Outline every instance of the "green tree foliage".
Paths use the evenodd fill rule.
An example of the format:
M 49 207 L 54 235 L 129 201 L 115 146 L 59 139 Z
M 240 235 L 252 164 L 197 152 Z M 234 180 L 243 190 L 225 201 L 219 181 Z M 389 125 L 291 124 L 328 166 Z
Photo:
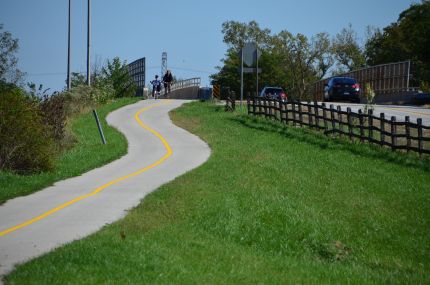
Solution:
M 382 30 L 376 30 L 373 35 L 366 43 L 366 48 L 367 64 L 374 65 L 391 62 L 406 60 L 412 60 L 413 64 L 413 73 L 415 81 L 414 84 L 430 87 L 430 54 L 429 50 L 430 44 L 430 1 L 425 0 L 420 3 L 413 4 L 407 9 L 400 14 L 398 20 Z
M 135 95 L 136 90 L 136 86 L 128 71 L 128 67 L 125 61 L 123 62 L 116 56 L 112 61 L 108 60 L 106 66 L 103 68 L 102 73 L 105 79 L 104 83 L 111 84 L 113 88 L 114 92 L 114 98 L 126 97 L 130 97 Z
M 6 170 L 15 171 L 21 173 L 38 172 L 48 170 L 52 168 L 55 155 L 55 146 L 52 137 L 52 131 L 49 126 L 44 121 L 44 117 L 37 101 L 26 95 L 22 89 L 12 84 L 0 83 L 0 164 L 0 170 Z
M 272 41 L 273 45 L 271 50 L 272 54 L 277 55 L 283 67 L 287 82 L 289 83 L 291 93 L 300 98 L 304 97 L 307 91 L 307 86 L 312 82 L 323 77 L 334 62 L 330 47 L 331 47 L 329 38 L 326 33 L 321 33 L 314 36 L 310 39 L 304 35 L 299 33 L 295 36 L 287 31 L 281 31 L 279 34 L 272 37 Z
M 17 64 L 18 60 L 16 56 L 16 51 L 17 53 L 19 47 L 18 43 L 18 39 L 13 39 L 11 33 L 6 31 L 2 31 L 3 29 L 3 24 L 0 24 L 0 81 L 13 83 L 16 84 L 21 82 L 23 75 L 23 73 L 17 68 Z
M 328 34 L 324 33 L 317 34 L 309 39 L 304 35 L 300 34 L 294 35 L 287 31 L 282 31 L 278 34 L 272 36 L 269 29 L 261 29 L 255 21 L 244 23 L 229 21 L 223 24 L 222 29 L 224 36 L 224 41 L 228 46 L 226 57 L 222 60 L 223 66 L 218 68 L 219 72 L 211 76 L 212 80 L 217 83 L 222 85 L 231 87 L 234 91 L 239 92 L 240 88 L 240 76 L 239 72 L 240 62 L 240 58 L 239 53 L 242 46 L 247 42 L 257 42 L 262 55 L 259 61 L 259 66 L 264 71 L 259 75 L 260 88 L 265 85 L 278 86 L 283 87 L 291 95 L 295 97 L 303 98 L 306 94 L 308 84 L 325 76 L 335 61 L 331 49 L 331 43 Z M 244 83 L 246 91 L 254 92 L 256 88 L 255 74 L 246 74 L 244 77 Z
M 86 85 L 86 77 L 85 75 L 78 72 L 72 72 L 71 75 L 71 87 L 74 88 L 79 86 Z
M 115 98 L 135 96 L 136 86 L 128 71 L 128 67 L 125 61 L 123 63 L 117 56 L 112 60 L 107 60 L 105 64 L 101 64 L 100 58 L 93 64 L 91 76 L 91 87 L 87 86 L 86 75 L 76 72 L 72 72 L 72 76 L 71 80 L 72 90 L 70 93 L 71 96 L 86 97 L 95 103 L 104 103 L 113 98 Z
M 352 71 L 361 68 L 365 67 L 366 62 L 364 52 L 360 46 L 358 42 L 358 38 L 356 33 L 353 29 L 351 23 L 347 28 L 343 28 L 335 37 L 332 44 L 333 52 L 337 63 L 338 70 L 334 73 L 342 73 Z

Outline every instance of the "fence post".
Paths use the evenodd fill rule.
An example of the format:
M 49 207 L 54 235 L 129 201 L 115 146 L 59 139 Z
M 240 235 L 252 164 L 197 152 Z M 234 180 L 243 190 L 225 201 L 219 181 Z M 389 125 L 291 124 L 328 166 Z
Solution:
M 273 104 L 271 103 L 273 103 L 271 99 L 268 99 L 268 103 L 269 115 L 269 119 L 273 119 L 273 112 L 272 108 Z
M 281 98 L 279 97 L 278 101 L 278 105 L 279 119 L 282 123 L 283 120 L 282 115 L 282 103 L 283 103 Z
M 261 97 L 257 97 L 257 101 L 258 107 L 257 105 L 258 109 L 258 116 L 260 116 L 261 118 L 262 112 L 262 101 Z
M 311 111 L 311 104 L 308 100 L 307 105 L 308 115 L 308 119 L 310 128 L 313 128 L 314 126 L 313 124 L 313 120 L 312 115 L 313 115 Z
M 423 151 L 423 136 L 422 119 L 420 118 L 417 119 L 418 131 L 418 144 L 419 154 L 422 155 Z
M 360 132 L 360 141 L 363 142 L 364 142 L 364 120 L 363 113 L 361 109 L 359 109 L 358 114 L 359 118 Z
M 338 104 L 337 108 L 339 123 L 340 137 L 343 133 L 343 122 L 342 117 L 341 108 Z
M 268 99 L 264 98 L 263 101 L 264 116 L 266 119 L 267 115 L 267 105 L 266 100 Z
M 315 125 L 316 125 L 318 130 L 320 129 L 319 122 L 319 107 L 317 101 L 314 101 L 314 105 L 315 121 Z
M 410 128 L 410 118 L 409 116 L 405 116 L 405 131 L 407 143 L 407 152 L 409 152 L 411 147 L 411 143 Z
M 347 109 L 347 115 L 348 131 L 350 140 L 354 139 L 353 138 L 352 119 L 351 121 L 351 109 L 349 106 Z
M 369 131 L 369 136 L 370 140 L 369 141 L 373 143 L 373 111 L 374 110 L 370 109 L 368 111 L 369 121 L 368 119 Z
M 324 126 L 325 132 L 328 132 L 328 125 L 327 120 L 326 107 L 325 103 L 322 103 L 323 112 L 323 116 Z
M 247 95 L 247 111 L 249 115 L 251 111 L 250 100 L 250 92 L 248 92 Z
M 300 127 L 304 126 L 303 125 L 303 118 L 302 109 L 302 105 L 301 101 L 298 101 L 298 107 L 299 117 Z
M 285 111 L 285 122 L 288 126 L 288 109 L 289 101 L 287 100 L 288 101 L 284 103 Z
M 384 113 L 380 113 L 380 143 L 381 147 L 383 147 L 385 142 L 385 115 Z
M 292 104 L 292 116 L 293 126 L 296 126 L 296 117 L 295 106 L 295 102 L 293 99 Z
M 254 95 L 252 98 L 252 103 L 253 101 L 252 106 L 253 114 L 255 117 L 256 113 L 256 98 Z
M 397 132 L 396 124 L 396 118 L 395 116 L 391 116 L 391 145 L 393 152 L 396 149 L 397 135 L 396 136 Z
M 330 104 L 330 110 L 331 122 L 333 134 L 336 133 L 336 128 L 334 114 L 334 105 L 332 104 Z

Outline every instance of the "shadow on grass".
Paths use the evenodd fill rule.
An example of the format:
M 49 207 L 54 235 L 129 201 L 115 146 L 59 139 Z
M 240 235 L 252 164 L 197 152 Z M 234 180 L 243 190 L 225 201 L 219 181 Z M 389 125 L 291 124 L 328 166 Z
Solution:
M 430 172 L 430 158 L 427 156 L 420 157 L 415 153 L 409 153 L 394 152 L 388 149 L 366 143 L 362 143 L 358 141 L 351 141 L 347 138 L 339 137 L 328 137 L 320 132 L 314 131 L 306 127 L 305 128 L 289 126 L 276 121 L 241 114 L 230 118 L 231 121 L 242 126 L 264 132 L 277 133 L 283 136 L 301 143 L 306 143 L 320 148 L 325 150 L 329 149 L 345 151 L 357 156 L 381 160 L 403 166 L 415 168 Z

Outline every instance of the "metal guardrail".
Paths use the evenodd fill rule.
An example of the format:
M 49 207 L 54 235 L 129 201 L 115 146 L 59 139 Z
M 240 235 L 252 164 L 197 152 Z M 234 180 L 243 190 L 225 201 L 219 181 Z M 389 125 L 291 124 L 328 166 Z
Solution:
M 200 86 L 201 80 L 201 78 L 192 78 L 185 80 L 177 81 L 171 84 L 171 91 L 173 91 L 185 88 L 197 86 L 197 87 Z

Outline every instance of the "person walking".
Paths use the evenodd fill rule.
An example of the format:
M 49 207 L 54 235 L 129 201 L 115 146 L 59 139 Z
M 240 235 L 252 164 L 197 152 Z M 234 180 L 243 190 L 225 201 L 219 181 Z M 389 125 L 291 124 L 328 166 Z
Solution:
M 165 94 L 167 97 L 167 93 L 170 93 L 171 91 L 171 84 L 173 80 L 173 78 L 172 74 L 170 70 L 167 70 L 164 76 L 163 77 L 164 86 L 165 90 Z

